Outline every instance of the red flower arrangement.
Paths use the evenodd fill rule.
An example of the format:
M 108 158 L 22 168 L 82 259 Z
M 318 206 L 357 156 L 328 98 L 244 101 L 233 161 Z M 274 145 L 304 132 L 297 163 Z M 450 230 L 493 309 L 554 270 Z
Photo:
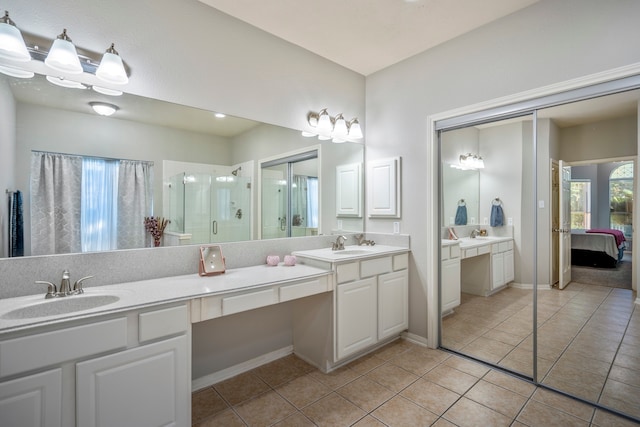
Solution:
M 145 229 L 150 233 L 153 238 L 155 247 L 159 247 L 161 244 L 161 240 L 165 229 L 169 222 L 170 221 L 161 217 L 155 217 L 145 217 L 144 221 Z

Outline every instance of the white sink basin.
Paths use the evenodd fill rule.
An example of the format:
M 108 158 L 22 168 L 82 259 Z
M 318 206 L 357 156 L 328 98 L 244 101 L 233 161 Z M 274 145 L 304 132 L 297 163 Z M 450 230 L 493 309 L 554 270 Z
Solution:
M 347 256 L 362 255 L 369 254 L 373 253 L 373 251 L 365 249 L 346 249 L 344 250 L 339 250 L 333 251 L 333 255 L 338 256 L 342 256 L 340 255 Z
M 115 303 L 121 299 L 118 295 L 104 294 L 92 295 L 83 294 L 49 299 L 43 299 L 42 302 L 35 303 L 23 306 L 7 312 L 0 317 L 4 319 L 26 319 L 51 316 L 59 315 L 91 309 Z

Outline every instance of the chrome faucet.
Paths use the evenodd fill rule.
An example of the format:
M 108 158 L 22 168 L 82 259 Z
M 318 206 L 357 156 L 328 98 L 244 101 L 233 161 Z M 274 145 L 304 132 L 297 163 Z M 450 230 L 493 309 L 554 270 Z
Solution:
M 473 229 L 470 234 L 470 238 L 476 238 L 481 233 L 479 229 Z
M 336 242 L 332 243 L 332 250 L 344 250 L 344 244 L 347 238 L 345 237 L 347 236 L 339 235 L 336 240 Z
M 80 279 L 76 281 L 72 288 L 70 278 L 70 274 L 68 270 L 64 270 L 59 288 L 54 284 L 50 282 L 46 281 L 36 281 L 35 284 L 44 284 L 48 286 L 47 292 L 45 295 L 46 299 L 59 297 L 63 297 L 72 295 L 81 294 L 84 292 L 82 284 L 83 281 L 95 276 L 87 276 Z

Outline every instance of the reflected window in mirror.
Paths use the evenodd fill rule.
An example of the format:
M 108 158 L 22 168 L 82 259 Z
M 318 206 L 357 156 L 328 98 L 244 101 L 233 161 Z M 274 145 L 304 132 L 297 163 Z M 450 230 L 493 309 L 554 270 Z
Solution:
M 31 193 L 32 255 L 39 255 L 98 251 L 141 247 L 146 246 L 147 236 L 144 227 L 144 218 L 153 214 L 153 162 L 100 158 L 34 151 L 31 158 Z

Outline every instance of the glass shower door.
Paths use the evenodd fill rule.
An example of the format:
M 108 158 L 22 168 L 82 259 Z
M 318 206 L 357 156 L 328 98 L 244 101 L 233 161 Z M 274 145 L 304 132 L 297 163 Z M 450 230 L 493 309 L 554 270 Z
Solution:
M 251 183 L 249 177 L 226 176 L 216 176 L 212 178 L 211 195 L 211 226 L 210 243 L 236 241 L 251 240 Z

